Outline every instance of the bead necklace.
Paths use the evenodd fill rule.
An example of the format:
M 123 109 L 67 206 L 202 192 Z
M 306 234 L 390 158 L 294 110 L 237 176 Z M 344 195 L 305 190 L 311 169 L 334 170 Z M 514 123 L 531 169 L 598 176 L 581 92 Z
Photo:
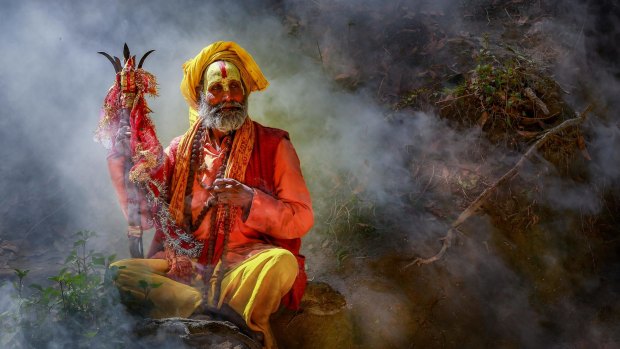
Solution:
M 215 199 L 213 197 L 206 201 L 195 222 L 192 222 L 191 203 L 193 196 L 192 190 L 196 174 L 201 165 L 204 154 L 202 145 L 206 138 L 206 130 L 204 125 L 200 125 L 193 140 L 191 155 L 189 174 L 185 192 L 184 213 L 184 220 L 185 226 L 189 233 L 193 233 L 199 228 L 211 207 L 215 206 Z M 226 167 L 230 153 L 232 135 L 223 138 L 221 150 L 224 154 L 223 161 L 216 175 L 216 179 L 224 178 Z M 201 183 L 204 189 L 204 184 Z
M 195 232 L 201 225 L 210 209 L 215 206 L 216 201 L 213 197 L 206 201 L 195 222 L 192 222 L 191 203 L 193 196 L 192 191 L 196 173 L 200 171 L 201 161 L 204 156 L 203 148 L 203 143 L 206 139 L 207 129 L 201 124 L 198 128 L 194 139 L 193 139 L 188 179 L 185 192 L 184 213 L 184 222 L 189 234 Z M 209 285 L 209 281 L 214 274 L 215 264 L 211 262 L 214 256 L 218 230 L 217 223 L 218 210 L 214 210 L 211 216 L 210 225 L 210 230 L 207 247 L 206 264 L 203 275 L 203 281 L 205 284 L 205 292 L 204 296 L 208 301 Z M 225 258 L 230 232 L 232 228 L 232 210 L 230 205 L 224 205 L 224 219 L 223 223 L 224 227 L 223 246 L 222 254 L 220 258 L 221 262 L 220 270 L 217 276 L 214 298 L 217 305 L 221 292 L 221 284 L 225 273 L 226 265 Z M 225 137 L 222 142 L 221 151 L 224 152 L 223 162 L 216 174 L 216 179 L 224 178 L 227 164 L 230 153 L 231 144 L 234 133 Z M 201 183 L 204 189 L 206 187 Z

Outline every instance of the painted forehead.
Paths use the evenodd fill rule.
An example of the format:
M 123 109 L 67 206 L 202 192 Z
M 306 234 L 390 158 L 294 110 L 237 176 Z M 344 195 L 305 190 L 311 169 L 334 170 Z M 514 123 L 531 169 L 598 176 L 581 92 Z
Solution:
M 233 64 L 229 62 L 225 61 L 216 61 L 208 66 L 203 76 L 203 80 L 205 81 L 205 88 L 208 89 L 215 83 L 220 83 L 227 86 L 230 82 L 235 81 L 241 82 L 241 77 L 239 69 Z

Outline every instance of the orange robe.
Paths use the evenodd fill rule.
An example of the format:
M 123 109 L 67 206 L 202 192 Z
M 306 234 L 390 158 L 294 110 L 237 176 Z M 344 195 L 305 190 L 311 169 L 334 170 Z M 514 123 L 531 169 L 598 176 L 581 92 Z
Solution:
M 238 216 L 230 234 L 226 259 L 228 267 L 233 267 L 260 251 L 276 246 L 286 248 L 296 256 L 299 266 L 299 272 L 291 291 L 283 300 L 286 306 L 296 309 L 303 294 L 306 280 L 303 256 L 299 255 L 300 239 L 313 225 L 313 216 L 311 200 L 300 167 L 299 160 L 286 132 L 266 127 L 253 122 L 257 135 L 254 146 L 254 152 L 250 161 L 244 182 L 253 188 L 254 195 L 247 219 Z M 207 139 L 204 145 L 204 164 L 197 174 L 192 187 L 192 221 L 195 221 L 210 194 L 200 185 L 211 185 L 224 158 L 212 140 Z M 109 156 L 108 161 L 113 182 L 117 190 L 123 210 L 126 214 L 126 198 L 122 173 L 123 159 L 116 156 Z M 172 175 L 176 161 L 177 149 L 181 136 L 172 141 L 166 152 L 163 170 L 168 188 L 172 188 Z M 210 212 L 193 235 L 206 243 L 210 229 Z M 148 255 L 152 256 L 161 248 L 165 238 L 163 232 L 157 232 Z M 208 261 L 199 259 L 203 264 Z
M 270 136 L 262 139 L 277 140 L 275 147 L 266 147 L 255 143 L 255 149 L 266 152 L 275 150 L 275 154 L 257 154 L 273 157 L 273 169 L 264 169 L 264 163 L 256 164 L 260 156 L 253 158 L 249 168 L 254 168 L 246 173 L 246 184 L 268 182 L 264 190 L 254 187 L 252 203 L 247 217 L 240 217 L 233 223 L 229 238 L 226 259 L 229 270 L 223 282 L 221 298 L 217 303 L 227 302 L 244 317 L 251 329 L 264 332 L 267 348 L 274 344 L 268 323 L 269 315 L 276 310 L 282 297 L 286 305 L 298 305 L 301 294 L 305 285 L 305 272 L 303 268 L 303 256 L 298 255 L 299 239 L 313 226 L 313 215 L 310 196 L 301 172 L 299 160 L 293 147 L 283 131 L 267 128 L 255 123 L 259 134 L 282 135 L 275 138 Z M 162 288 L 153 290 L 150 294 L 156 304 L 161 303 L 158 312 L 151 315 L 156 317 L 177 316 L 187 316 L 201 303 L 200 294 L 196 289 L 165 278 L 165 272 L 168 267 L 165 260 L 138 260 L 118 261 L 115 265 L 124 267 L 117 282 L 122 289 L 133 293 L 140 298 L 140 290 L 135 287 L 136 279 L 147 279 L 156 283 L 165 282 Z M 223 160 L 223 155 L 209 138 L 204 146 L 204 165 L 195 178 L 191 208 L 193 221 L 195 221 L 210 194 L 201 185 L 211 185 Z M 122 169 L 120 160 L 112 155 L 109 160 L 111 174 L 123 208 L 126 213 L 126 199 L 122 178 L 118 173 Z M 169 189 L 180 138 L 176 138 L 166 150 L 166 157 L 163 171 L 168 175 L 167 182 Z M 194 234 L 195 238 L 206 242 L 210 229 L 210 212 Z M 153 256 L 164 241 L 164 233 L 157 232 L 148 257 Z M 292 241 L 293 254 L 277 247 Z M 256 178 L 265 173 L 272 173 L 273 179 Z M 247 179 L 248 173 L 256 177 Z M 256 143 L 262 140 L 257 138 Z
M 234 266 L 261 250 L 275 246 L 284 248 L 294 253 L 299 265 L 299 272 L 292 289 L 283 300 L 284 304 L 291 309 L 297 309 L 305 288 L 306 279 L 304 258 L 299 252 L 301 243 L 300 239 L 313 225 L 313 217 L 310 196 L 301 172 L 299 160 L 286 132 L 268 127 L 252 122 L 256 136 L 252 154 L 245 175 L 244 183 L 254 189 L 254 195 L 247 219 L 238 217 L 233 223 L 229 238 L 226 260 L 228 266 Z M 224 154 L 219 151 L 214 141 L 208 138 L 205 143 L 203 164 L 195 177 L 195 181 L 192 186 L 192 223 L 196 219 L 209 197 L 209 193 L 202 187 L 212 184 L 222 163 Z M 169 145 L 163 173 L 169 174 L 167 184 L 170 189 L 175 186 L 171 182 L 176 164 L 178 145 L 182 137 L 178 137 Z M 210 229 L 212 210 L 193 234 L 197 240 L 206 242 Z M 154 238 L 149 257 L 158 251 L 164 239 L 164 234 L 160 231 Z M 216 256 L 222 252 L 222 240 L 218 239 L 216 246 Z M 206 263 L 206 245 L 198 262 Z
M 308 232 L 313 224 L 313 214 L 310 196 L 301 171 L 299 159 L 291 142 L 287 138 L 282 138 L 276 148 L 274 175 L 273 179 L 275 190 L 273 196 L 253 187 L 254 194 L 250 210 L 247 218 L 244 222 L 242 217 L 238 217 L 232 228 L 229 239 L 227 260 L 229 265 L 238 263 L 248 257 L 254 250 L 259 249 L 267 243 L 265 236 L 281 239 L 291 239 L 300 238 Z M 204 171 L 197 176 L 193 184 L 192 213 L 192 222 L 196 219 L 210 195 L 201 185 L 211 186 L 222 163 L 224 157 L 217 149 L 214 143 L 209 138 L 205 144 Z M 167 151 L 166 173 L 172 173 L 179 139 L 173 140 Z M 193 235 L 200 240 L 206 240 L 209 234 L 210 212 Z M 161 241 L 162 235 L 157 235 L 156 240 Z
M 269 244 L 269 238 L 284 239 L 300 238 L 308 232 L 314 223 L 312 206 L 309 192 L 302 174 L 298 157 L 292 144 L 287 138 L 282 138 L 276 147 L 273 175 L 274 191 L 271 195 L 257 188 L 253 188 L 254 195 L 248 217 L 245 221 L 240 217 L 234 223 L 229 239 L 227 260 L 233 264 L 240 262 L 262 245 Z M 192 221 L 195 221 L 210 194 L 199 184 L 211 185 L 222 162 L 223 155 L 218 151 L 214 143 L 209 138 L 205 144 L 204 171 L 197 176 L 193 184 L 192 213 Z M 111 178 L 118 195 L 123 212 L 127 217 L 127 201 L 123 173 L 123 158 L 113 153 L 108 156 L 108 162 Z M 167 182 L 169 188 L 175 162 L 177 148 L 181 137 L 176 137 L 167 149 L 164 170 L 168 177 Z M 200 240 L 206 240 L 209 234 L 210 212 L 193 235 Z M 149 257 L 158 251 L 164 241 L 164 234 L 157 231 Z M 143 217 L 143 228 L 147 229 L 152 226 L 145 222 L 148 217 Z M 144 216 L 149 212 L 146 208 L 142 210 Z

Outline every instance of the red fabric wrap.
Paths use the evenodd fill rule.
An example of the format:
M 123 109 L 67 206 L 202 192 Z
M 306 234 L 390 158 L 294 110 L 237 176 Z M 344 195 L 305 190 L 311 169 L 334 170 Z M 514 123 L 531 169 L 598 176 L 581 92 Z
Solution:
M 96 141 L 101 142 L 109 150 L 108 159 L 108 164 L 111 176 L 127 218 L 130 225 L 141 225 L 144 230 L 152 226 L 152 213 L 145 197 L 145 189 L 147 188 L 157 197 L 165 174 L 161 173 L 163 156 L 162 148 L 156 136 L 154 127 L 148 115 L 150 111 L 145 99 L 145 95 L 157 96 L 157 82 L 153 75 L 141 69 L 134 69 L 135 60 L 131 58 L 126 62 L 122 71 L 116 74 L 115 83 L 110 89 L 105 98 L 100 122 L 95 134 Z M 127 121 L 121 119 L 128 115 L 131 132 L 129 150 L 124 146 L 119 148 L 115 143 L 120 125 Z M 127 174 L 126 165 L 131 162 L 133 166 Z

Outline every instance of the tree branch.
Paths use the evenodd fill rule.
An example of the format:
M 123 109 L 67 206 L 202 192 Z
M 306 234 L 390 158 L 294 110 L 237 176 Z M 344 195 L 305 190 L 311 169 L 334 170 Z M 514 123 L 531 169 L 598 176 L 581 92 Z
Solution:
M 550 136 L 558 133 L 570 127 L 581 124 L 585 119 L 587 113 L 591 110 L 592 106 L 590 105 L 580 114 L 575 118 L 567 120 L 556 126 L 550 129 L 546 132 L 532 145 L 528 149 L 514 166 L 500 178 L 487 188 L 464 210 L 452 224 L 446 235 L 440 239 L 442 246 L 439 252 L 433 256 L 428 258 L 420 258 L 420 256 L 403 268 L 407 268 L 413 265 L 418 265 L 429 264 L 441 259 L 447 250 L 451 245 L 455 230 L 474 214 L 487 200 L 494 191 L 501 185 L 513 178 L 528 159 L 533 155 L 535 151 L 541 147 L 549 140 Z

